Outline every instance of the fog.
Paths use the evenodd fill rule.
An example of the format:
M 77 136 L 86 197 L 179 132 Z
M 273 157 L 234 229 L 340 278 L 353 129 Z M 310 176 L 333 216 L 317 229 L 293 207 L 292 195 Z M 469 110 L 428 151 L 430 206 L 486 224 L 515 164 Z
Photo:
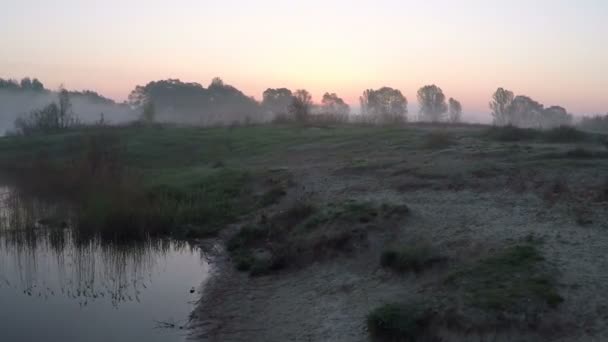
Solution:
M 57 92 L 51 91 L 38 92 L 34 91 L 26 91 L 0 90 L 0 133 L 4 134 L 14 129 L 14 122 L 18 116 L 30 113 L 31 111 L 40 109 L 49 104 L 57 101 Z M 125 123 L 137 119 L 137 113 L 130 109 L 128 105 L 115 103 L 110 100 L 101 100 L 85 93 L 83 94 L 73 93 L 69 95 L 74 114 L 82 123 L 89 124 L 99 121 L 103 112 L 104 121 L 114 124 Z

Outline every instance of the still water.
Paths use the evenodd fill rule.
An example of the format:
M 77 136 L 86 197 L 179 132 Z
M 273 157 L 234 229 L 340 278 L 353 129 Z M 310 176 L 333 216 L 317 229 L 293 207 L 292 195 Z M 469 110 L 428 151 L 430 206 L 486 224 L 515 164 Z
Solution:
M 180 328 L 186 324 L 209 272 L 209 267 L 202 250 L 195 246 L 168 240 L 152 240 L 138 243 L 110 244 L 91 239 L 83 240 L 76 237 L 67 224 L 52 228 L 40 222 L 51 212 L 56 214 L 57 209 L 45 204 L 21 199 L 16 201 L 12 190 L 3 187 L 0 192 L 3 205 L 0 211 L 1 226 L 0 231 L 0 341 L 7 342 L 43 341 L 48 342 L 89 342 L 130 341 L 162 342 L 185 341 L 188 331 Z

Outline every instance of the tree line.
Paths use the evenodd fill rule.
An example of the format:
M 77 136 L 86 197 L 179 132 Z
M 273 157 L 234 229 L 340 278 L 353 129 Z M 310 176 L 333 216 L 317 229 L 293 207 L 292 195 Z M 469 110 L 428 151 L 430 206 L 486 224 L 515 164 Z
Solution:
M 566 109 L 560 106 L 551 106 L 547 108 L 542 104 L 525 95 L 516 95 L 511 91 L 499 87 L 493 95 L 489 105 L 492 113 L 494 124 L 501 126 L 509 125 L 526 128 L 536 128 L 545 129 L 568 125 L 572 125 L 573 121 L 573 115 L 568 113 Z
M 263 92 L 261 103 L 245 95 L 234 87 L 226 84 L 219 78 L 215 78 L 207 88 L 198 83 L 188 83 L 175 79 L 164 80 L 151 82 L 144 86 L 137 86 L 129 96 L 129 103 L 133 108 L 138 108 L 150 118 L 151 107 L 155 112 L 155 120 L 174 120 L 178 117 L 188 123 L 212 124 L 224 122 L 243 121 L 266 121 L 277 120 L 302 122 L 328 116 L 340 121 L 348 121 L 351 108 L 344 100 L 335 93 L 325 92 L 319 104 L 313 102 L 310 92 L 304 89 L 292 90 L 285 88 L 268 88 Z M 383 87 L 375 90 L 371 89 L 365 90 L 360 98 L 361 115 L 374 122 L 391 123 L 408 121 L 408 100 L 398 89 Z M 446 97 L 441 89 L 433 84 L 421 88 L 418 92 L 418 100 L 420 105 L 419 120 L 434 122 L 460 122 L 462 118 L 462 106 L 459 101 L 452 98 L 446 101 Z
M 138 112 L 143 122 L 172 122 L 207 125 L 226 124 L 237 122 L 265 122 L 276 120 L 304 122 L 325 119 L 344 122 L 356 117 L 371 123 L 400 123 L 409 121 L 408 100 L 399 89 L 384 87 L 376 89 L 366 89 L 359 98 L 361 115 L 351 115 L 351 107 L 336 93 L 325 92 L 319 103 L 314 103 L 311 95 L 306 89 L 269 88 L 264 91 L 260 102 L 215 77 L 207 87 L 194 82 L 183 82 L 178 79 L 159 80 L 136 86 L 124 104 L 129 106 L 133 112 Z M 573 116 L 560 106 L 545 106 L 528 96 L 515 94 L 509 90 L 498 88 L 494 93 L 489 104 L 494 124 L 533 128 L 549 128 L 573 124 Z M 425 85 L 417 91 L 418 112 L 415 120 L 425 122 L 457 123 L 462 121 L 463 106 L 458 100 L 446 96 L 441 88 L 436 85 Z M 116 103 L 92 91 L 70 91 L 60 89 L 58 103 L 54 102 L 42 109 L 20 117 L 18 122 L 22 127 L 29 122 L 40 121 L 61 122 L 59 118 L 67 115 L 61 106 L 62 97 L 84 97 L 96 103 L 112 105 Z M 51 92 L 37 79 L 24 78 L 20 81 L 0 79 L 0 91 L 19 92 Z M 608 127 L 608 115 L 583 119 L 581 125 Z

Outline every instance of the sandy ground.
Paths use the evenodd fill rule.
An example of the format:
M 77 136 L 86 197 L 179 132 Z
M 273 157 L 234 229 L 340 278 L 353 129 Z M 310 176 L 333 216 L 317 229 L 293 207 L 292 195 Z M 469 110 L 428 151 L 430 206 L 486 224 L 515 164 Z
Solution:
M 412 213 L 406 220 L 369 237 L 369 246 L 356 252 L 298 270 L 285 271 L 272 276 L 254 277 L 235 271 L 225 253 L 219 251 L 213 259 L 216 267 L 193 319 L 191 340 L 202 341 L 369 341 L 365 318 L 372 309 L 384 303 L 421 299 L 439 302 L 445 299 L 435 286 L 452 266 L 473 260 L 511 243 L 533 236 L 543 241 L 540 247 L 546 259 L 558 276 L 560 293 L 566 300 L 552 313 L 547 315 L 547 324 L 534 332 L 508 331 L 464 332 L 440 331 L 441 341 L 608 341 L 608 234 L 606 230 L 608 211 L 604 203 L 589 201 L 585 194 L 599 181 L 597 169 L 587 166 L 548 167 L 539 173 L 539 167 L 521 163 L 528 157 L 510 154 L 511 145 L 486 146 L 473 139 L 460 139 L 458 147 L 442 151 L 426 151 L 404 154 L 397 151 L 360 156 L 374 161 L 365 167 L 350 168 L 349 158 L 357 157 L 357 151 L 346 157 L 338 158 L 339 150 L 317 150 L 313 147 L 299 153 L 287 153 L 279 159 L 297 181 L 296 187 L 288 191 L 288 198 L 311 198 L 319 202 L 359 199 L 407 203 Z M 381 268 L 378 261 L 383 248 L 398 241 L 409 243 L 422 240 L 432 242 L 450 262 L 419 275 L 397 275 Z M 565 180 L 573 190 L 553 192 L 555 180 Z M 582 214 L 588 222 L 582 224 L 576 220 Z M 538 151 L 555 147 L 534 146 Z

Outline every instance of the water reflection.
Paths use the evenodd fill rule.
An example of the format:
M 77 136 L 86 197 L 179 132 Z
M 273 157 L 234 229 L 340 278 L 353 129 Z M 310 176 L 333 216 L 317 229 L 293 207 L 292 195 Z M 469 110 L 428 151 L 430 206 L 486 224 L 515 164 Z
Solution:
M 64 204 L 50 203 L 27 197 L 10 188 L 2 188 L 0 192 L 1 206 L 0 213 L 0 340 L 15 341 L 43 340 L 48 341 L 132 341 L 136 340 L 157 341 L 178 341 L 182 339 L 181 333 L 154 330 L 158 322 L 184 322 L 192 309 L 198 291 L 191 291 L 204 281 L 209 270 L 201 249 L 190 244 L 164 239 L 151 239 L 135 242 L 112 243 L 81 234 L 71 228 L 70 208 Z

